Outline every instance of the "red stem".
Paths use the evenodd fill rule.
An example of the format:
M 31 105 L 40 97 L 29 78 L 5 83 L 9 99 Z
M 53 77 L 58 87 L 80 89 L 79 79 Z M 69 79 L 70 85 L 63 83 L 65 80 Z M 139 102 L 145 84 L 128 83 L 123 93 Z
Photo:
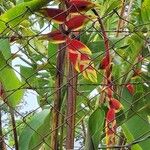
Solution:
M 105 48 L 106 56 L 110 58 L 110 52 L 109 39 L 107 37 L 107 32 L 106 34 L 105 29 L 103 25 L 102 20 L 99 15 L 95 9 L 92 9 L 93 13 L 98 17 L 98 21 L 100 25 L 102 34 L 104 39 L 104 44 Z

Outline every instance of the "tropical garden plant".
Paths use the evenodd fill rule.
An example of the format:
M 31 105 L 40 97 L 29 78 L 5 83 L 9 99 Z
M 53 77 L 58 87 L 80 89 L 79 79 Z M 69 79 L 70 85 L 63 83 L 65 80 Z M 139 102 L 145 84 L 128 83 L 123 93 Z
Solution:
M 150 98 L 149 100 L 150 93 L 149 89 L 150 69 L 149 43 L 150 13 L 149 0 L 124 0 L 120 1 L 116 0 L 46 0 L 0 0 L 0 7 L 0 99 L 0 149 L 4 150 L 8 149 L 25 150 L 42 150 L 83 149 L 87 150 L 108 149 L 116 149 L 148 150 L 150 143 Z M 21 113 L 22 107 L 26 107 L 24 98 L 27 92 L 32 90 L 36 92 L 37 100 L 39 107 L 30 112 Z M 13 64 L 17 58 L 19 62 L 19 71 Z M 9 120 L 6 128 L 4 125 L 5 115 Z M 28 97 L 28 100 L 31 105 L 32 98 Z M 17 51 L 13 50 L 17 47 Z

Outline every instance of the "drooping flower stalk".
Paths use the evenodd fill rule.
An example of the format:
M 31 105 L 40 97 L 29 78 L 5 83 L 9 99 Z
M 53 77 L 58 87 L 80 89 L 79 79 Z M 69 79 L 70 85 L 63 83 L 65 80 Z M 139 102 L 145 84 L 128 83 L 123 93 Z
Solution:
M 104 73 L 103 83 L 105 83 L 104 87 L 102 88 L 103 90 L 101 94 L 100 100 L 100 104 L 104 103 L 106 101 L 108 104 L 108 110 L 106 116 L 105 126 L 106 140 L 106 146 L 110 147 L 116 144 L 116 126 L 117 128 L 116 121 L 116 114 L 122 107 L 121 103 L 116 99 L 113 96 L 113 92 L 114 92 L 113 88 L 112 77 L 112 60 L 110 51 L 109 40 L 105 31 L 105 29 L 103 25 L 102 20 L 99 15 L 95 9 L 92 9 L 95 15 L 98 17 L 98 21 L 101 28 L 101 30 L 103 37 L 105 49 L 105 54 L 103 59 L 101 60 L 99 69 L 103 69 Z M 106 149 L 109 150 L 109 148 Z

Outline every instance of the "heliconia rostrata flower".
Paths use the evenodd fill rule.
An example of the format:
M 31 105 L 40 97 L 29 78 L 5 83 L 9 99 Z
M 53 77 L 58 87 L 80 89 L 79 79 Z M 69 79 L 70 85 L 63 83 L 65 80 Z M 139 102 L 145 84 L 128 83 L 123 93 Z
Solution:
M 68 56 L 68 57 L 70 61 L 78 72 L 82 74 L 85 78 L 92 81 L 93 82 L 97 82 L 97 74 L 94 68 L 94 65 L 90 57 L 91 53 L 90 49 L 84 44 L 80 41 L 75 39 L 71 39 L 68 34 L 72 32 L 73 31 L 77 31 L 81 30 L 90 19 L 94 18 L 93 16 L 89 15 L 83 15 L 79 13 L 80 12 L 87 11 L 95 6 L 95 4 L 91 2 L 83 0 L 83 1 L 76 0 L 72 0 L 67 2 L 68 3 L 68 7 L 66 11 L 56 8 L 44 8 L 39 11 L 41 13 L 49 19 L 56 23 L 61 24 L 65 26 L 64 30 L 65 32 L 57 30 L 55 31 L 50 32 L 46 34 L 40 35 L 42 36 L 38 38 L 41 40 L 47 40 L 52 43 L 55 44 L 66 43 L 66 48 Z M 78 11 L 78 15 L 73 15 L 71 14 L 77 12 Z

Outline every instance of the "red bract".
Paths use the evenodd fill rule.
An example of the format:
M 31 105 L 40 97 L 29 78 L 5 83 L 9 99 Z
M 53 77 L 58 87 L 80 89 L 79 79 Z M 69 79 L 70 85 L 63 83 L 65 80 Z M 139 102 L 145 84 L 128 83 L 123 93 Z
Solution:
M 116 144 L 115 143 L 116 126 L 115 113 L 115 110 L 111 108 L 110 108 L 107 113 L 106 118 L 106 129 L 105 127 L 106 131 L 106 145 L 109 146 Z
M 109 56 L 105 56 L 102 60 L 99 66 L 99 69 L 106 69 L 110 62 Z
M 66 35 L 61 32 L 58 30 L 54 31 L 53 31 L 49 33 L 45 34 L 42 35 L 39 39 L 43 40 L 47 40 L 51 42 L 51 43 L 58 44 L 66 42 Z
M 81 42 L 75 39 L 69 39 L 68 37 L 67 42 L 67 48 L 69 51 L 73 51 L 77 53 L 86 54 L 91 55 L 91 52 L 89 48 Z
M 111 98 L 109 102 L 110 106 L 110 108 L 115 109 L 117 111 L 118 111 L 123 108 L 122 104 L 116 99 L 115 98 Z
M 85 78 L 92 81 L 93 82 L 97 82 L 97 75 L 93 64 L 89 64 L 91 63 L 91 60 L 89 56 L 91 53 L 90 49 L 85 45 L 81 42 L 75 39 L 69 39 L 68 37 L 67 42 L 67 48 L 68 56 L 70 61 L 74 66 L 77 71 L 82 73 Z
M 59 24 L 61 24 L 65 22 L 67 17 L 67 15 L 66 11 L 60 9 L 54 8 L 44 8 L 38 11 L 48 18 L 53 20 L 55 22 Z
M 69 59 L 73 64 L 75 66 L 77 62 L 79 55 L 75 53 L 71 53 L 71 52 L 67 55 L 69 55 Z
M 112 108 L 110 108 L 107 113 L 106 118 L 106 120 L 109 124 L 109 122 L 113 122 L 115 119 L 115 110 Z
M 83 12 L 87 11 L 95 7 L 96 5 L 96 4 L 89 1 L 81 0 L 72 0 L 68 3 L 69 5 L 69 9 L 70 7 L 69 11 L 70 13 Z
M 126 87 L 130 93 L 131 94 L 133 95 L 135 93 L 135 89 L 133 85 L 134 84 L 128 83 L 126 86 Z
M 89 15 L 89 16 L 82 15 L 78 15 L 76 16 L 75 16 L 67 21 L 66 20 L 65 24 L 68 28 L 69 31 L 77 31 L 83 28 L 85 24 L 89 21 L 91 20 L 89 19 L 93 17 Z

